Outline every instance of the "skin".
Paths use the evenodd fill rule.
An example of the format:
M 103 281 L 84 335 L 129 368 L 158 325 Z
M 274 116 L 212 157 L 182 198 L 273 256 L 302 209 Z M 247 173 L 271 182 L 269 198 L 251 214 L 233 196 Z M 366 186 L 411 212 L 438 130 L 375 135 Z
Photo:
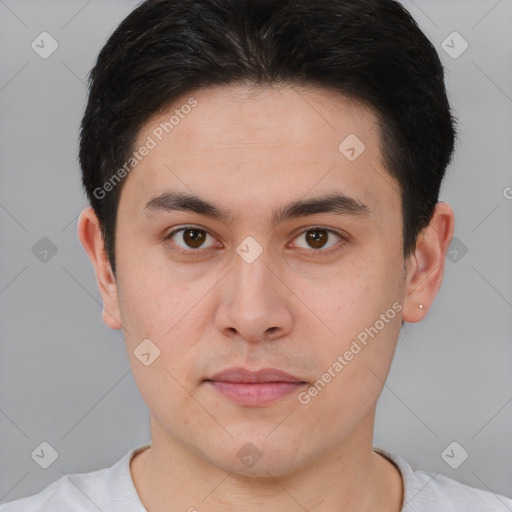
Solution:
M 141 501 L 150 512 L 196 510 L 293 511 L 400 511 L 404 489 L 399 470 L 387 459 L 371 450 L 376 404 L 389 371 L 402 321 L 419 322 L 426 314 L 441 285 L 446 252 L 453 235 L 454 215 L 448 204 L 439 201 L 430 225 L 420 233 L 415 253 L 403 261 L 400 189 L 383 165 L 375 114 L 369 109 L 329 91 L 286 86 L 278 88 L 232 85 L 199 90 L 174 104 L 168 113 L 153 118 L 139 133 L 138 148 L 155 128 L 193 95 L 199 104 L 128 174 L 121 193 L 117 220 L 116 279 L 107 260 L 97 218 L 90 207 L 79 218 L 78 235 L 94 266 L 104 305 L 103 321 L 113 329 L 123 329 L 133 375 L 150 411 L 152 446 L 131 460 L 131 473 Z M 347 351 L 355 337 L 397 303 L 403 308 L 307 405 L 299 403 L 297 392 L 259 408 L 236 405 L 203 381 L 227 367 L 242 366 L 255 370 L 266 367 L 280 368 L 312 385 Z M 339 191 L 370 206 L 370 215 L 352 216 L 328 212 L 271 223 L 270 212 L 289 202 Z M 144 217 L 143 205 L 156 194 L 171 190 L 192 193 L 233 213 L 228 223 L 187 211 L 162 212 Z M 355 161 L 349 161 L 337 147 L 349 134 L 356 134 L 367 148 Z M 190 223 L 210 235 L 198 249 L 181 233 L 166 241 L 166 235 Z M 160 356 L 147 367 L 133 354 L 136 347 L 147 337 L 159 348 Z M 263 249 L 256 261 L 248 263 L 235 252 L 238 245 L 251 235 Z M 308 245 L 305 233 L 317 225 L 349 235 L 347 241 L 324 231 L 325 247 Z M 250 468 L 243 464 L 236 455 L 248 441 L 257 448 L 262 458 Z M 171 247 L 198 251 L 199 256 L 176 254 Z

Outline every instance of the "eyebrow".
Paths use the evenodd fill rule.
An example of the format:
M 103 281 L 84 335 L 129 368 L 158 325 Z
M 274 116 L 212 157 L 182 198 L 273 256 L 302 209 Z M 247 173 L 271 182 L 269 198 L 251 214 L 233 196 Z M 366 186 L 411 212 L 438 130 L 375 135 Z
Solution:
M 359 200 L 338 192 L 305 200 L 299 200 L 279 208 L 272 213 L 271 220 L 274 225 L 287 220 L 322 213 L 334 213 L 345 216 L 356 217 L 368 216 L 372 213 L 369 206 Z M 161 212 L 186 211 L 218 219 L 224 222 L 231 223 L 234 217 L 229 210 L 215 205 L 195 195 L 181 192 L 165 192 L 150 199 L 142 209 L 142 216 L 150 217 Z

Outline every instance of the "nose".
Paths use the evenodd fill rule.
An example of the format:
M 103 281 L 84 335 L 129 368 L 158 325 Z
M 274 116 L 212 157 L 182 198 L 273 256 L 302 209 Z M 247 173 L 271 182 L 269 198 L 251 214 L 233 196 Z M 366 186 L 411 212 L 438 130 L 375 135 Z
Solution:
M 293 314 L 291 302 L 293 298 L 293 292 L 288 288 L 286 278 L 276 265 L 272 263 L 265 250 L 255 261 L 249 263 L 235 253 L 233 260 L 234 267 L 222 281 L 222 287 L 219 304 L 215 316 L 215 326 L 223 335 L 236 339 L 244 340 L 254 343 L 273 340 L 286 336 L 290 333 L 293 323 Z

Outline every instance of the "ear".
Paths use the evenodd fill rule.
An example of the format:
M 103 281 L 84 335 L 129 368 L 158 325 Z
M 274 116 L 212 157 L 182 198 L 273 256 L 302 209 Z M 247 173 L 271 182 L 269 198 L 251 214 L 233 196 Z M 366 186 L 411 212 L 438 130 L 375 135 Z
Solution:
M 441 286 L 444 273 L 445 257 L 452 239 L 454 230 L 454 212 L 446 202 L 438 202 L 430 224 L 419 233 L 415 251 L 407 260 L 406 290 L 402 318 L 406 322 L 413 323 L 423 320 Z M 424 308 L 418 308 L 421 303 Z
M 103 301 L 103 307 L 102 318 L 104 323 L 113 329 L 121 329 L 122 327 L 118 301 L 117 286 L 105 249 L 100 227 L 99 221 L 93 209 L 89 207 L 81 212 L 79 219 L 77 232 L 79 240 L 87 253 L 95 269 L 96 277 L 98 285 Z

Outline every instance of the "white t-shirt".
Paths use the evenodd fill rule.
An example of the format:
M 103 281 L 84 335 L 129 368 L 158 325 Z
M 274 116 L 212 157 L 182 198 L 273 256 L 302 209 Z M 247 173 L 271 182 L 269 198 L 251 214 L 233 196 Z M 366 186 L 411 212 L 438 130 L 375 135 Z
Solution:
M 116 463 L 111 467 L 91 472 L 64 476 L 35 495 L 6 503 L 0 506 L 0 512 L 147 512 L 140 500 L 131 477 L 130 460 L 137 452 L 146 448 L 150 444 L 146 443 L 130 450 Z M 440 474 L 413 470 L 406 460 L 381 448 L 374 447 L 375 451 L 390 459 L 400 470 L 404 485 L 404 503 L 400 512 L 512 512 L 512 499 L 468 486 Z

